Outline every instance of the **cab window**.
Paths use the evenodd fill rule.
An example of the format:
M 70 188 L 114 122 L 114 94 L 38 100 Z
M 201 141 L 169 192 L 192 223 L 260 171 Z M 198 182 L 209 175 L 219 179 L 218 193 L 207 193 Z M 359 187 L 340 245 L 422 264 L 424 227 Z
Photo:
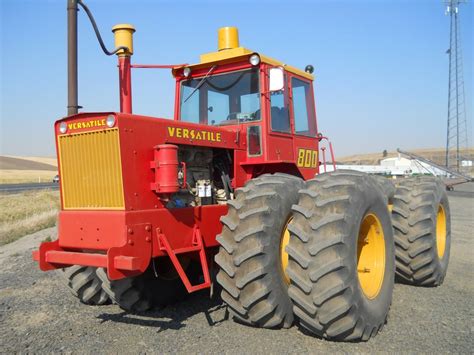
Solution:
M 206 78 L 195 78 L 182 81 L 181 86 L 180 109 L 180 119 L 183 121 L 211 125 L 226 125 L 237 124 L 238 122 L 255 121 L 260 120 L 260 104 L 259 73 L 257 68 L 221 74 L 211 75 Z
M 270 111 L 271 121 L 271 125 L 272 131 L 278 132 L 289 133 L 291 132 L 289 112 L 288 107 L 287 90 L 280 90 L 282 91 L 273 92 L 271 93 L 270 102 L 271 107 Z
M 316 132 L 313 101 L 312 103 L 311 87 L 309 83 L 296 78 L 292 78 L 292 97 L 294 117 L 295 127 L 295 133 L 300 135 L 315 136 Z

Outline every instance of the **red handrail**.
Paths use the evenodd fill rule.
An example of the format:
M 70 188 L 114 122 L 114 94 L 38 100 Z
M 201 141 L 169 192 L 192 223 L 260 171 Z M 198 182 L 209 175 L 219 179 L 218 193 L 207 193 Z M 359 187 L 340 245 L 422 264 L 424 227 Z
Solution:
M 333 168 L 335 171 L 336 169 L 336 165 L 334 151 L 332 144 L 327 137 L 321 135 L 318 137 L 320 142 L 323 140 L 326 140 L 329 146 Z M 326 171 L 326 164 L 325 153 L 326 147 L 321 147 L 322 152 L 323 156 L 323 162 L 325 173 Z
M 322 154 L 323 160 L 324 172 L 327 172 L 326 159 L 325 155 L 326 147 L 321 147 Z
M 184 64 L 169 64 L 165 65 L 145 64 L 133 64 L 129 66 L 132 68 L 139 68 L 158 69 L 170 69 L 187 66 L 188 64 L 186 63 Z

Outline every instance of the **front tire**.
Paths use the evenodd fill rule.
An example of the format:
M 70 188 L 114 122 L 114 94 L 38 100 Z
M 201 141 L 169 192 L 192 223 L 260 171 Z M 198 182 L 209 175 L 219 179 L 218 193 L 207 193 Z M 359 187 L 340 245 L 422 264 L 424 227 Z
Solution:
M 365 341 L 376 334 L 385 323 L 391 303 L 394 280 L 394 256 L 393 235 L 389 212 L 386 205 L 386 200 L 374 179 L 367 174 L 345 170 L 338 170 L 334 172 L 320 175 L 306 183 L 306 188 L 299 192 L 299 203 L 293 207 L 294 218 L 289 227 L 291 234 L 290 242 L 287 248 L 290 258 L 287 271 L 291 281 L 289 293 L 294 305 L 294 312 L 302 327 L 313 334 L 327 339 L 341 341 Z
M 223 229 L 217 239 L 221 246 L 215 260 L 220 267 L 216 280 L 222 287 L 221 297 L 236 320 L 244 324 L 267 328 L 290 327 L 293 322 L 292 304 L 288 294 L 288 284 L 285 273 L 287 254 L 283 251 L 290 233 L 286 233 L 288 223 L 292 216 L 291 205 L 297 202 L 299 189 L 303 187 L 303 179 L 284 174 L 267 174 L 251 180 L 244 187 L 237 190 L 236 199 L 228 202 L 229 210 L 227 215 L 221 218 Z
M 66 282 L 72 293 L 75 296 L 83 303 L 89 305 L 100 305 L 109 304 L 111 301 L 108 295 L 102 288 L 102 283 L 96 274 L 96 268 L 92 267 L 74 265 L 67 268 L 61 269 L 61 273 L 66 280 Z
M 163 307 L 183 300 L 188 294 L 186 289 L 170 260 L 164 257 L 153 260 L 143 274 L 118 280 L 108 280 L 106 269 L 101 268 L 97 269 L 97 275 L 102 281 L 102 286 L 104 290 L 113 301 L 126 311 L 134 313 L 147 311 L 154 307 Z M 191 282 L 195 283 L 199 277 L 193 262 L 188 262 L 188 266 L 186 272 Z

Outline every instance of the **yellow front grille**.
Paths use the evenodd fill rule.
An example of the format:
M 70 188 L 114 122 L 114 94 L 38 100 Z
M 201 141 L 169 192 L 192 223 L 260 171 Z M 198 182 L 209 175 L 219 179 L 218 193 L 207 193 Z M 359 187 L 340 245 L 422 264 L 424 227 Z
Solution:
M 58 136 L 60 171 L 61 183 L 64 209 L 124 209 L 124 197 L 122 179 L 122 171 L 120 155 L 119 134 L 118 129 L 87 132 Z

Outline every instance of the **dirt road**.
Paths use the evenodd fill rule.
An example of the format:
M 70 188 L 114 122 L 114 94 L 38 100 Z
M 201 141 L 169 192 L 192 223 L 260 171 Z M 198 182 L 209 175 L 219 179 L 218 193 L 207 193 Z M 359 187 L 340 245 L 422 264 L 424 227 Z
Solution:
M 388 323 L 377 337 L 365 343 L 351 344 L 329 342 L 303 334 L 297 326 L 284 330 L 266 330 L 247 327 L 225 319 L 225 309 L 218 300 L 210 300 L 205 293 L 193 295 L 185 302 L 141 315 L 126 314 L 114 305 L 94 307 L 82 305 L 70 293 L 56 272 L 42 273 L 31 259 L 31 250 L 48 236 L 54 237 L 55 228 L 42 231 L 0 248 L 0 353 L 25 352 L 51 352 L 66 351 L 122 353 L 154 352 L 161 353 L 281 353 L 354 352 L 469 353 L 474 347 L 474 199 L 472 193 L 456 193 L 450 196 L 453 229 L 450 267 L 444 284 L 438 288 L 417 288 L 397 284 L 394 291 L 393 302 Z

